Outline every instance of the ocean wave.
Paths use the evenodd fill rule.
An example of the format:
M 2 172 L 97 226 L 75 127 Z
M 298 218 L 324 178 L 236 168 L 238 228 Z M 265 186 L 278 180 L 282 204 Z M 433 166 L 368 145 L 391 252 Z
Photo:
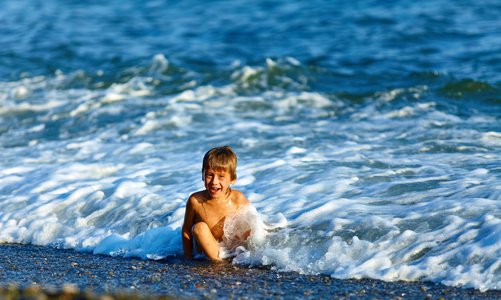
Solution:
M 0 142 L 2 149 L 0 176 L 0 241 L 42 245 L 123 257 L 158 259 L 182 254 L 180 232 L 186 199 L 190 193 L 203 188 L 199 166 L 204 152 L 213 145 L 231 144 L 239 158 L 237 189 L 243 191 L 257 210 L 245 220 L 255 229 L 249 246 L 236 250 L 234 262 L 310 274 L 326 274 L 339 278 L 376 278 L 386 280 L 426 280 L 482 289 L 499 289 L 498 232 L 500 212 L 497 202 L 501 195 L 497 185 L 499 174 L 499 118 L 489 99 L 498 92 L 493 85 L 457 80 L 443 74 L 409 74 L 407 84 L 356 93 L 342 87 L 325 88 L 343 76 L 307 65 L 292 58 L 271 58 L 256 64 L 238 63 L 209 70 L 175 63 L 160 54 L 143 63 L 127 66 L 128 71 L 110 76 L 82 71 L 29 77 L 0 83 Z M 447 94 L 456 91 L 474 95 L 478 101 L 451 98 Z

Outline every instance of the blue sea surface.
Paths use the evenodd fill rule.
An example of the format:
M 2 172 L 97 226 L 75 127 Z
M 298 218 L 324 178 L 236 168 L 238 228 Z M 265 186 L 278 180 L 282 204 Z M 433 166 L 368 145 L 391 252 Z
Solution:
M 423 280 L 484 290 L 501 288 L 501 22 L 501 2 L 492 0 L 470 1 L 321 1 L 150 1 L 4 0 L 0 14 L 0 242 L 22 243 L 89 251 L 97 254 L 155 259 L 182 254 L 180 231 L 187 196 L 203 187 L 200 171 L 203 154 L 214 146 L 230 145 L 239 157 L 237 189 L 245 193 L 255 209 L 238 217 L 254 230 L 247 248 L 238 251 L 233 263 L 270 266 L 276 270 L 329 275 L 338 278 L 372 278 L 386 280 Z M 225 229 L 231 234 L 233 222 Z

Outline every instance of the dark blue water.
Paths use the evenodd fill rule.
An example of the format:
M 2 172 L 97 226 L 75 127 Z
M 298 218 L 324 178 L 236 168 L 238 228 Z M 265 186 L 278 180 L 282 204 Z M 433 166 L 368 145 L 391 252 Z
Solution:
M 245 64 L 261 64 L 267 58 L 293 57 L 308 67 L 307 76 L 315 78 L 309 88 L 335 92 L 362 93 L 388 87 L 405 86 L 412 82 L 436 82 L 439 76 L 443 81 L 469 79 L 485 82 L 495 86 L 499 84 L 501 71 L 501 4 L 497 1 L 373 1 L 178 1 L 69 1 L 57 0 L 43 1 L 7 0 L 2 2 L 0 17 L 0 77 L 7 79 L 15 79 L 27 72 L 38 75 L 51 75 L 57 70 L 71 72 L 79 69 L 92 73 L 102 69 L 108 77 L 123 75 L 128 68 L 144 66 L 156 54 L 163 54 L 177 67 L 207 75 L 225 69 L 237 60 Z M 228 80 L 222 74 L 208 79 L 215 82 Z

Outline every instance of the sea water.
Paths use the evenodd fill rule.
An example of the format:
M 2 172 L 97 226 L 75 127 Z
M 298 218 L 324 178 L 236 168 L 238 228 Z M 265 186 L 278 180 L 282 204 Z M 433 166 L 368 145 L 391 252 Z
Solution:
M 337 278 L 370 278 L 386 280 L 421 280 L 485 290 L 501 288 L 501 47 L 500 4 L 496 1 L 281 1 L 114 1 L 6 0 L 0 13 L 0 242 L 34 244 L 115 256 L 155 259 L 182 255 L 181 230 L 187 197 L 202 188 L 201 166 L 203 154 L 214 146 L 231 145 L 238 157 L 236 188 L 245 194 L 253 207 L 241 213 L 237 219 L 253 231 L 247 244 L 232 250 L 233 262 L 307 274 L 327 274 Z M 227 235 L 238 235 L 238 225 L 227 220 Z

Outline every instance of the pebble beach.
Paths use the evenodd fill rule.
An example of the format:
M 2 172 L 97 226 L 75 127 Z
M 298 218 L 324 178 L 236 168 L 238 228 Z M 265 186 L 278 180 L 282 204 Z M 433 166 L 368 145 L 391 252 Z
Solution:
M 5 244 L 0 246 L 0 290 L 2 299 L 193 299 L 301 299 L 305 298 L 316 299 L 338 298 L 345 299 L 500 299 L 501 291 L 491 290 L 483 293 L 477 290 L 451 287 L 429 282 L 387 282 L 369 279 L 357 280 L 340 280 L 322 275 L 303 275 L 292 272 L 278 272 L 268 268 L 233 265 L 229 262 L 214 263 L 204 260 L 186 261 L 179 258 L 172 258 L 161 260 L 150 260 L 128 259 L 90 254 L 90 253 L 19 244 Z

